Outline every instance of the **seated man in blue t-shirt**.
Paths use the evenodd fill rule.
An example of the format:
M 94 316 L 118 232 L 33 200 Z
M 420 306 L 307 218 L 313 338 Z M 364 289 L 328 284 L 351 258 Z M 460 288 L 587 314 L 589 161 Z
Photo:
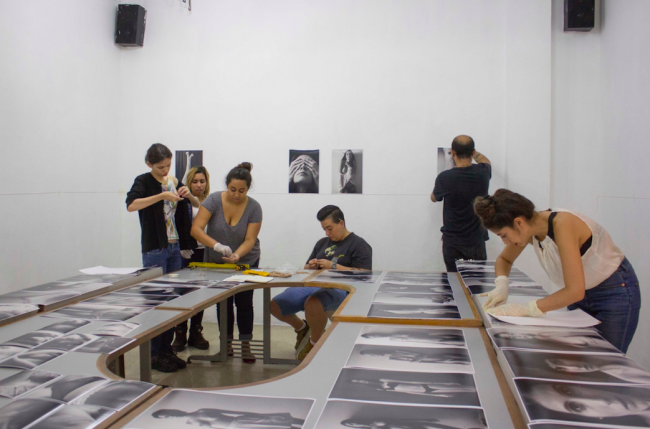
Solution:
M 295 287 L 287 289 L 272 300 L 271 305 L 271 314 L 279 320 L 291 325 L 297 333 L 296 347 L 298 360 L 303 360 L 323 334 L 328 319 L 327 312 L 336 310 L 348 294 L 345 290 L 308 287 Z M 344 271 L 353 270 L 372 270 L 372 249 L 364 239 L 347 230 L 343 213 L 337 206 L 329 205 L 321 209 L 316 216 L 327 236 L 317 242 L 305 266 L 306 269 L 328 269 Z M 306 320 L 302 320 L 295 314 L 301 311 L 305 312 Z

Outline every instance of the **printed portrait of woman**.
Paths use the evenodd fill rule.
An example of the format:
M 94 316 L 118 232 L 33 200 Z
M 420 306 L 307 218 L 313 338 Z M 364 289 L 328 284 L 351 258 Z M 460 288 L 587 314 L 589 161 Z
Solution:
M 332 173 L 332 193 L 337 194 L 341 193 L 358 194 L 362 194 L 362 164 L 363 154 L 362 150 L 333 150 L 332 163 L 333 170 Z
M 319 150 L 290 150 L 289 165 L 289 193 L 319 193 Z

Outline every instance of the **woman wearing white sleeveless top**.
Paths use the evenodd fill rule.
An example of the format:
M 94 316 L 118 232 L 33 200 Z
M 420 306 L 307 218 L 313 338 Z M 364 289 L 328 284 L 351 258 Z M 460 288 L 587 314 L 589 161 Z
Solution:
M 505 189 L 498 189 L 494 195 L 476 199 L 474 209 L 485 227 L 501 237 L 506 246 L 495 262 L 496 288 L 488 294 L 484 307 L 488 313 L 498 315 L 539 317 L 550 311 L 566 307 L 570 309 L 580 308 L 600 321 L 596 328 L 609 342 L 625 353 L 634 335 L 638 322 L 641 302 L 638 279 L 631 265 L 604 228 L 586 216 L 561 209 L 536 212 L 534 204 L 523 196 Z M 542 266 L 552 281 L 561 289 L 545 298 L 531 301 L 528 305 L 513 303 L 506 304 L 508 293 L 508 276 L 515 260 L 522 252 L 527 244 L 531 244 Z

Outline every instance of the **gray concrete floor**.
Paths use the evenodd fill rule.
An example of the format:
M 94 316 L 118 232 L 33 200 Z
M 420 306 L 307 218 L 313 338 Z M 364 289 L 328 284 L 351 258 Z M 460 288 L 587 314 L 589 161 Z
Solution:
M 264 365 L 261 359 L 257 359 L 255 364 L 246 364 L 239 358 L 229 358 L 226 363 L 215 363 L 194 361 L 185 369 L 169 374 L 152 371 L 152 382 L 159 385 L 181 388 L 197 388 L 230 386 L 251 383 L 277 377 L 295 368 L 295 365 Z M 272 357 L 278 358 L 294 359 L 296 335 L 293 329 L 288 326 L 272 326 Z M 216 354 L 219 350 L 219 333 L 217 324 L 203 321 L 203 334 L 210 343 L 210 349 L 204 351 L 193 348 L 187 348 L 177 355 L 185 361 L 189 355 L 203 355 Z M 125 354 L 126 379 L 139 380 L 139 347 Z M 262 325 L 254 325 L 253 340 L 262 340 Z M 238 338 L 237 329 L 235 325 L 235 338 Z

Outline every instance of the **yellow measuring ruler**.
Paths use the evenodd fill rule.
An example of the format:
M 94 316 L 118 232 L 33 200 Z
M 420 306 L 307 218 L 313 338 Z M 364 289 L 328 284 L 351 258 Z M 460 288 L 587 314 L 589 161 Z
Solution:
M 249 264 L 221 264 L 202 262 L 191 262 L 189 265 L 190 268 L 198 267 L 202 268 L 221 269 L 233 269 L 239 271 L 246 270 L 250 268 Z

